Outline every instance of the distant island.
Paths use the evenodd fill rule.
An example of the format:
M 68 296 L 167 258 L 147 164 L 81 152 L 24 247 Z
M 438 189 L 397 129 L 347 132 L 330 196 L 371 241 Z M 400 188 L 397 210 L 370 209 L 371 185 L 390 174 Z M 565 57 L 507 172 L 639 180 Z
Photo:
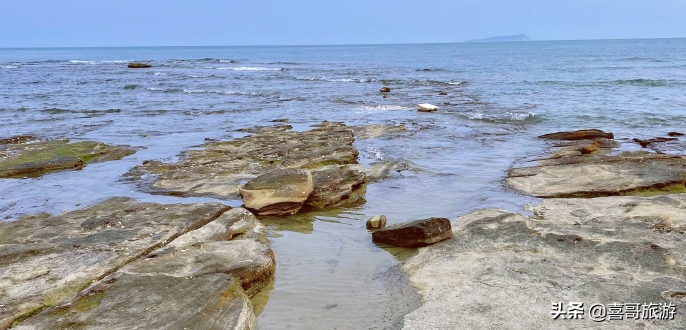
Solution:
M 530 41 L 531 39 L 527 35 L 523 34 L 517 34 L 519 35 L 502 36 L 492 37 L 483 39 L 479 39 L 467 40 L 465 42 L 503 42 L 524 41 Z

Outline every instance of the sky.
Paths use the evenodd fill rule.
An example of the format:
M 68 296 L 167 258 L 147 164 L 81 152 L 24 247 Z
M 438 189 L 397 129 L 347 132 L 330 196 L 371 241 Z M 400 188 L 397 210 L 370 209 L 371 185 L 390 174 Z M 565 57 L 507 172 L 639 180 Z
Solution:
M 1 0 L 0 5 L 0 47 L 85 47 L 108 46 L 195 46 L 360 44 L 461 42 L 465 40 L 526 33 L 533 40 L 571 40 L 686 37 L 686 0 L 418 0 L 377 1 L 373 0 L 203 0 L 190 1 L 172 0 Z

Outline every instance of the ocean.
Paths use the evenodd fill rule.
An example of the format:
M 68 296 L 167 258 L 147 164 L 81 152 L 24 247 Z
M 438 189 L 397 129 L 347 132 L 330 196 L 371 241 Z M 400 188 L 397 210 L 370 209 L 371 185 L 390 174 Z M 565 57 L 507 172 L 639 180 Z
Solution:
M 383 45 L 207 47 L 67 48 L 0 49 L 0 138 L 20 134 L 141 146 L 139 153 L 119 161 L 87 165 L 82 171 L 53 173 L 37 179 L 0 179 L 0 219 L 8 221 L 25 214 L 44 212 L 55 214 L 77 209 L 111 196 L 129 196 L 144 201 L 179 203 L 217 201 L 210 198 L 182 198 L 147 194 L 121 177 L 128 169 L 149 159 L 173 162 L 181 151 L 201 145 L 207 139 L 229 139 L 242 136 L 238 129 L 258 125 L 273 125 L 272 120 L 287 117 L 295 129 L 303 130 L 323 120 L 341 121 L 351 125 L 390 123 L 407 125 L 413 134 L 355 142 L 364 165 L 377 160 L 400 160 L 412 163 L 415 170 L 385 181 L 368 185 L 365 205 L 306 217 L 288 223 L 266 220 L 277 260 L 276 278 L 270 289 L 255 297 L 260 328 L 315 328 L 325 323 L 331 328 L 396 328 L 402 315 L 415 306 L 419 298 L 409 290 L 398 266 L 407 251 L 382 249 L 372 243 L 363 221 L 372 215 L 385 214 L 392 223 L 434 216 L 455 217 L 477 209 L 495 207 L 526 214 L 522 206 L 537 200 L 513 193 L 502 183 L 508 169 L 545 153 L 545 145 L 534 136 L 555 131 L 594 128 L 614 132 L 622 150 L 641 150 L 631 139 L 664 136 L 669 131 L 686 131 L 686 39 L 619 40 Z M 440 107 L 439 113 L 417 113 L 417 103 L 431 103 Z M 152 69 L 127 69 L 129 61 L 150 62 Z M 660 151 L 684 154 L 684 144 L 674 143 Z M 386 99 L 378 92 L 383 85 L 392 88 Z M 240 200 L 222 202 L 239 207 Z

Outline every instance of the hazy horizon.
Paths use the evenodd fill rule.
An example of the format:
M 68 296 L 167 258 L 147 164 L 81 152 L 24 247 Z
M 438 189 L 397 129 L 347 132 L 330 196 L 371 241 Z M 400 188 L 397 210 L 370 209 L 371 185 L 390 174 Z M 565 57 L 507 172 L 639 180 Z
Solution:
M 265 46 L 460 43 L 466 40 L 521 34 L 525 34 L 535 41 L 677 38 L 686 37 L 686 2 L 679 0 L 660 0 L 649 2 L 641 0 L 610 0 L 602 2 L 583 0 L 562 4 L 539 0 L 506 1 L 502 0 L 468 0 L 457 3 L 429 0 L 419 3 L 403 0 L 392 3 L 370 3 L 360 0 L 320 2 L 305 0 L 296 0 L 286 3 L 265 0 L 235 1 L 206 0 L 200 3 L 188 3 L 181 0 L 153 0 L 142 2 L 122 0 L 116 2 L 94 3 L 83 0 L 66 0 L 54 3 L 35 0 L 5 0 L 0 15 L 0 48 L 211 46 Z

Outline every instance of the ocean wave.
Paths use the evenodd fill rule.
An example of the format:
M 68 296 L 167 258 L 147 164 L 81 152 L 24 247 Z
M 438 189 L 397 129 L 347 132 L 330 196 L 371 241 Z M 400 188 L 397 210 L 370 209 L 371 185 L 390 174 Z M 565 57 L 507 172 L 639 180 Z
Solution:
M 15 69 L 19 68 L 19 66 L 11 65 L 3 65 L 5 66 L 0 66 L 0 68 L 5 69 Z
M 125 85 L 124 88 L 126 90 L 134 90 L 139 87 L 140 87 L 139 85 L 135 84 L 127 84 L 129 85 Z
M 166 73 L 160 72 L 155 72 L 154 75 L 157 76 L 161 76 L 166 75 Z
M 435 68 L 419 68 L 421 69 L 417 69 L 414 71 L 423 72 L 435 72 L 444 71 L 443 69 Z
M 86 64 L 91 65 L 96 64 L 96 61 L 80 60 L 69 60 L 69 63 L 74 64 Z
M 218 76 L 212 75 L 189 75 L 190 78 L 205 78 L 216 77 Z
M 673 85 L 678 84 L 685 84 L 681 81 L 668 80 L 662 79 L 649 79 L 639 78 L 637 79 L 617 80 L 608 82 L 612 84 L 623 85 L 645 86 L 654 87 L 660 87 Z
M 89 114 L 99 114 L 116 113 L 120 113 L 122 109 L 118 109 L 94 110 L 72 110 L 57 108 L 47 108 L 39 111 L 42 112 L 52 114 L 72 113 Z
M 283 71 L 287 69 L 283 68 L 279 68 L 259 67 L 219 67 L 218 70 L 224 70 L 245 71 Z
M 380 111 L 391 110 L 402 110 L 411 109 L 408 107 L 397 105 L 378 105 L 376 106 L 363 106 L 359 108 L 360 110 L 371 111 L 377 111 L 382 110 Z
M 317 81 L 338 82 L 354 82 L 359 83 L 374 82 L 377 80 L 371 78 L 363 79 L 341 78 L 337 78 L 315 77 L 305 77 L 298 76 L 294 77 L 296 80 L 311 81 Z
M 227 59 L 221 59 L 217 62 L 222 63 L 236 63 L 236 61 L 235 60 Z
M 227 90 L 221 91 L 223 90 L 213 90 L 193 89 L 183 89 L 183 93 L 190 94 L 209 94 L 232 95 L 255 96 L 263 96 L 263 94 L 258 92 L 231 91 Z
M 482 112 L 476 112 L 465 115 L 469 120 L 473 120 L 494 122 L 498 123 L 499 122 L 537 122 L 540 118 L 538 115 L 532 112 L 519 112 L 507 111 L 507 112 L 496 114 L 486 114 Z
M 147 87 L 146 90 L 153 92 L 172 93 L 182 92 L 184 90 L 182 90 L 178 88 L 161 88 L 151 87 Z

